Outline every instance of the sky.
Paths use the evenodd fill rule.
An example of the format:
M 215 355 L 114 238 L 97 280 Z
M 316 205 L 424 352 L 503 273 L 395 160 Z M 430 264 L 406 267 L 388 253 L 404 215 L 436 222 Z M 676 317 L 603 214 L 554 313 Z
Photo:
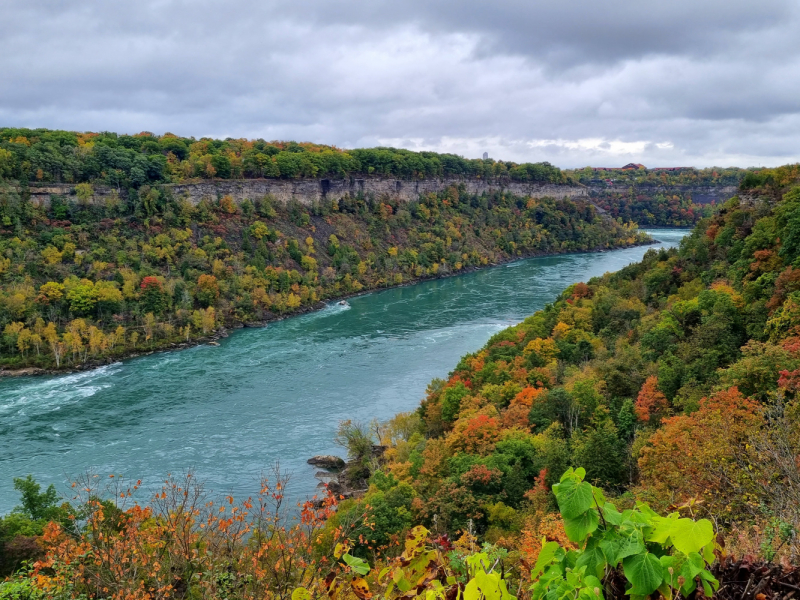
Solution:
M 548 161 L 560 167 L 618 166 L 634 161 L 650 166 L 774 166 L 800 160 L 800 4 L 795 0 L 659 0 L 402 0 L 6 0 L 0 3 L 0 126 L 41 127 L 88 131 L 175 133 L 179 135 L 309 141 L 347 148 L 382 145 L 454 153 L 473 159 L 487 151 L 492 158 L 517 161 Z

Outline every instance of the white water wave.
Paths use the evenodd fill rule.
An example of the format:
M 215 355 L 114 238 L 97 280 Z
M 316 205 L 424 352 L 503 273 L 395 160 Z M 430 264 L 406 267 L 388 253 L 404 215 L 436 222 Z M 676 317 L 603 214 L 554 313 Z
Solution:
M 35 379 L 31 379 L 29 384 L 21 388 L 4 390 L 0 388 L 0 417 L 16 413 L 28 414 L 29 411 L 42 412 L 57 410 L 66 405 L 74 404 L 91 397 L 101 390 L 106 389 L 114 385 L 113 376 L 119 372 L 123 367 L 122 363 L 115 363 L 95 369 L 67 375 Z

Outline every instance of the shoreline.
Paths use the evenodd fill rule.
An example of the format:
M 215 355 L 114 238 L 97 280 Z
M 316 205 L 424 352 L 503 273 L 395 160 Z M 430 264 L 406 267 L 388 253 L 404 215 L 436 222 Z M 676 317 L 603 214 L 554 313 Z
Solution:
M 248 322 L 238 322 L 226 325 L 206 336 L 182 342 L 172 342 L 153 349 L 134 351 L 63 368 L 23 367 L 12 369 L 0 368 L 0 379 L 24 377 L 67 375 L 96 369 L 123 361 L 159 353 L 184 350 L 199 346 L 212 344 L 229 336 L 232 331 L 247 328 L 263 328 L 272 323 L 314 312 L 324 309 L 330 303 L 386 290 L 412 286 L 423 282 L 451 278 L 508 264 L 522 260 L 579 254 L 593 254 L 659 244 L 659 240 L 652 238 L 648 241 L 633 244 L 579 251 L 534 253 L 509 258 L 485 265 L 468 267 L 456 273 L 449 273 L 440 275 L 420 277 L 400 284 L 366 289 L 330 297 L 286 314 L 273 316 L 262 321 Z M 680 227 L 659 227 L 659 229 L 683 229 Z

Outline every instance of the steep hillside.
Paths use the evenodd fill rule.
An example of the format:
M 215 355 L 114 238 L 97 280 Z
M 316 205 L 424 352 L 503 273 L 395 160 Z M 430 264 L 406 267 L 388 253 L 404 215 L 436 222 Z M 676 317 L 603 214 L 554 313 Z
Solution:
M 446 381 L 434 381 L 417 413 L 400 415 L 380 431 L 381 443 L 389 447 L 380 473 L 372 476 L 368 494 L 350 510 L 373 506 L 391 531 L 419 522 L 451 532 L 471 528 L 487 540 L 535 555 L 536 539 L 566 540 L 561 519 L 549 514 L 548 490 L 569 466 L 585 468 L 587 478 L 631 507 L 634 499 L 647 500 L 657 511 L 680 506 L 716 522 L 734 554 L 794 557 L 800 548 L 793 532 L 800 527 L 799 467 L 800 443 L 800 241 L 800 169 L 794 165 L 745 177 L 740 196 L 728 201 L 713 217 L 703 220 L 675 251 L 648 250 L 643 261 L 611 274 L 569 287 L 554 304 L 493 337 L 484 348 L 463 358 Z M 368 430 L 346 423 L 349 438 L 370 437 Z M 383 505 L 401 489 L 404 502 Z
M 687 168 L 665 169 L 649 169 L 642 167 L 638 169 L 620 169 L 608 170 L 589 168 L 565 172 L 570 179 L 586 186 L 593 201 L 615 218 L 634 221 L 643 226 L 690 226 L 711 215 L 715 205 L 721 205 L 736 194 L 738 184 L 751 170 L 735 168 L 715 168 L 701 169 Z
M 47 205 L 37 204 L 11 186 L 0 184 L 0 326 L 4 342 L 0 349 L 0 366 L 53 368 L 95 364 L 120 356 L 193 342 L 221 328 L 263 322 L 318 306 L 321 300 L 432 277 L 445 276 L 523 256 L 610 248 L 644 242 L 634 226 L 604 218 L 586 201 L 525 198 L 504 193 L 468 194 L 463 186 L 418 196 L 414 201 L 348 195 L 307 205 L 296 202 L 282 203 L 267 195 L 235 202 L 230 195 L 199 201 L 196 205 L 172 194 L 169 187 L 144 186 L 136 190 L 138 202 L 89 202 L 87 198 L 54 196 Z

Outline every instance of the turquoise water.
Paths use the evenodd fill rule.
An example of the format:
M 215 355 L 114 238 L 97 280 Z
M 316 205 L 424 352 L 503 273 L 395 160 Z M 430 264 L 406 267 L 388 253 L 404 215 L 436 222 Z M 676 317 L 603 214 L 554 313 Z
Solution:
M 72 477 L 88 471 L 143 479 L 153 490 L 167 474 L 193 469 L 212 491 L 243 497 L 258 492 L 257 481 L 278 461 L 293 474 L 289 495 L 297 499 L 315 493 L 314 469 L 304 462 L 314 454 L 342 452 L 331 442 L 339 420 L 349 418 L 367 421 L 416 408 L 432 378 L 446 376 L 463 354 L 479 349 L 492 334 L 525 318 L 555 298 L 566 286 L 637 262 L 650 246 L 608 252 L 528 259 L 465 275 L 351 298 L 347 308 L 335 304 L 317 312 L 274 323 L 265 328 L 241 330 L 222 340 L 219 347 L 204 346 L 129 360 L 88 372 L 54 377 L 0 380 L 0 515 L 17 503 L 11 477 L 32 473 L 40 483 L 54 483 L 63 491 Z M 688 230 L 647 230 L 665 246 L 675 246 Z

